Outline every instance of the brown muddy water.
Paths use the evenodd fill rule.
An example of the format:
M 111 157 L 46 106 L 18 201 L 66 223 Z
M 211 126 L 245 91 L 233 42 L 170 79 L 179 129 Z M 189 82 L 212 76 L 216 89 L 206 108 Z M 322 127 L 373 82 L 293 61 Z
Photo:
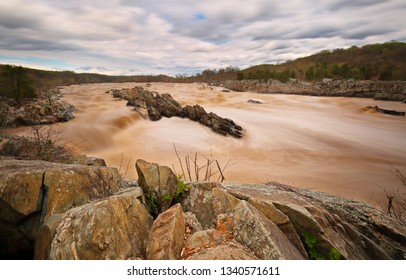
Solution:
M 126 105 L 126 101 L 115 99 L 105 92 L 109 90 L 132 87 L 137 84 L 97 84 L 68 86 L 63 89 L 64 99 L 76 107 L 75 119 L 62 125 L 66 141 L 75 145 L 79 152 L 105 159 L 108 165 L 120 168 L 120 172 L 130 178 L 137 178 L 134 163 L 137 158 L 170 166 L 174 165 L 179 174 L 180 170 L 174 147 L 175 143 L 180 156 L 199 154 L 201 167 L 209 157 L 217 159 L 222 167 L 230 160 L 224 174 L 227 182 L 263 183 L 269 181 L 275 181 L 300 187 L 339 195 L 364 201 L 376 205 L 383 204 L 385 189 L 395 190 L 400 186 L 400 182 L 391 171 L 396 168 L 406 173 L 406 118 L 365 112 L 361 108 L 377 105 L 386 109 L 406 111 L 406 104 L 365 99 L 336 97 L 316 97 L 292 95 L 225 92 L 220 88 L 197 84 L 175 84 L 155 83 L 148 89 L 163 93 L 169 93 L 183 105 L 200 104 L 208 112 L 212 111 L 223 117 L 231 118 L 244 129 L 245 138 L 237 139 L 216 134 L 206 127 L 186 119 L 176 118 L 166 118 L 156 122 L 142 119 Z M 260 100 L 263 104 L 248 104 L 247 99 Z

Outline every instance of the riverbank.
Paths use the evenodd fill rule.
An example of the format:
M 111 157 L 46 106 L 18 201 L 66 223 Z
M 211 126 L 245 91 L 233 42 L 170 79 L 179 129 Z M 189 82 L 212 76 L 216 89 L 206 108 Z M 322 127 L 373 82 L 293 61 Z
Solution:
M 349 97 L 366 98 L 371 98 L 377 100 L 399 101 L 406 102 L 406 81 L 385 81 L 355 80 L 351 79 L 345 80 L 326 79 L 316 82 L 306 82 L 293 79 L 286 83 L 283 83 L 276 80 L 270 80 L 266 82 L 257 80 L 243 80 L 239 81 L 235 80 L 225 81 L 224 86 L 231 90 L 245 92 L 245 91 L 261 93 L 278 93 L 298 95 L 321 96 Z

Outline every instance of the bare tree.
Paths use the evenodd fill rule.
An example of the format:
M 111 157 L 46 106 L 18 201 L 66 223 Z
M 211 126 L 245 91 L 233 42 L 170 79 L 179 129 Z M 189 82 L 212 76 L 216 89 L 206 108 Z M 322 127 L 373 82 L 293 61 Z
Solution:
M 2 91 L 0 92 L 3 97 L 3 99 L 7 97 L 12 98 L 18 103 L 20 104 L 22 98 L 31 98 L 36 97 L 34 89 L 31 81 L 28 77 L 23 67 L 21 66 L 5 65 L 4 69 L 1 75 L 3 86 Z

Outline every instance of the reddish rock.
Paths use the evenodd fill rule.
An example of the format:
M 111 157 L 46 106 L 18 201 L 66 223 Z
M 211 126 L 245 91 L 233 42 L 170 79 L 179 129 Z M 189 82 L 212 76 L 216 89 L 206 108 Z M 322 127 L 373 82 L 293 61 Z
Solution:
M 158 216 L 152 226 L 149 238 L 147 250 L 147 259 L 152 260 L 175 260 L 180 259 L 182 248 L 184 243 L 185 225 L 182 209 L 180 204 L 176 204 Z

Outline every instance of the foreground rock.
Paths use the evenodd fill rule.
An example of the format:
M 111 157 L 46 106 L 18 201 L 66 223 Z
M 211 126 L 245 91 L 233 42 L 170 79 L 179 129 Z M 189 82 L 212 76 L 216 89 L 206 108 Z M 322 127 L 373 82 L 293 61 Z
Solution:
M 154 163 L 150 163 L 143 160 L 137 160 L 135 165 L 138 175 L 138 182 L 139 186 L 143 189 L 149 201 L 149 211 L 155 216 L 169 208 L 171 206 L 174 194 L 175 194 L 178 183 L 177 178 L 173 171 L 168 167 L 159 165 Z
M 234 234 L 236 241 L 246 246 L 253 251 L 258 258 L 263 259 L 272 259 L 276 260 L 281 259 L 303 259 L 303 257 L 282 232 L 273 222 L 268 219 L 254 207 L 245 201 L 241 201 L 234 209 L 232 214 L 234 219 Z
M 212 228 L 216 223 L 218 215 L 223 214 L 230 214 L 234 208 L 239 202 L 239 200 L 222 189 L 220 184 L 216 183 L 205 182 L 201 183 L 191 184 L 189 192 L 186 198 L 181 201 L 182 206 L 185 212 L 193 212 L 204 229 Z
M 241 138 L 243 136 L 241 127 L 229 119 L 221 117 L 213 113 L 208 113 L 199 105 L 190 106 L 188 105 L 182 108 L 180 104 L 169 94 L 160 94 L 156 92 L 146 90 L 141 87 L 136 87 L 132 89 L 111 90 L 113 97 L 122 98 L 128 100 L 127 106 L 133 106 L 135 111 L 137 111 L 144 119 L 148 116 L 150 120 L 155 121 L 159 120 L 163 117 L 177 117 L 186 118 L 200 123 L 212 129 L 213 131 L 222 135 L 230 135 L 237 138 Z
M 26 250 L 31 250 L 39 228 L 49 216 L 65 212 L 70 209 L 87 203 L 91 201 L 109 196 L 118 191 L 121 183 L 121 178 L 115 168 L 101 167 L 94 167 L 79 165 L 60 164 L 41 161 L 32 161 L 9 159 L 0 159 L 0 199 L 1 203 L 0 220 L 10 230 L 16 233 L 16 235 L 6 235 L 2 241 L 8 244 L 15 244 L 19 246 L 18 242 L 9 242 L 9 238 L 14 239 L 18 233 L 22 240 L 30 241 Z M 18 254 L 17 250 L 10 248 L 2 254 Z M 22 245 L 28 243 L 21 240 Z
M 116 259 L 123 260 L 130 259 L 145 258 L 146 247 L 150 228 L 152 223 L 152 218 L 145 207 L 137 197 L 139 193 L 137 190 L 130 189 L 121 193 L 102 200 L 93 202 L 80 207 L 69 210 L 58 220 L 54 238 L 52 232 L 48 235 L 49 230 L 41 231 L 37 238 L 35 255 L 47 259 L 72 260 L 81 260 Z M 46 247 L 50 246 L 49 254 L 43 252 Z M 52 240 L 49 246 L 47 241 Z M 48 224 L 43 226 L 48 228 Z
M 264 185 L 224 184 L 208 182 L 192 182 L 177 199 L 180 204 L 160 206 L 162 213 L 154 213 L 152 205 L 158 200 L 151 200 L 151 190 L 162 191 L 159 181 L 168 182 L 172 174 L 161 166 L 143 161 L 137 161 L 141 174 L 138 183 L 131 181 L 119 184 L 120 178 L 114 178 L 116 170 L 105 167 L 66 165 L 36 161 L 19 161 L 1 159 L 0 164 L 0 252 L 2 258 L 30 258 L 34 255 L 38 259 L 277 259 L 406 259 L 406 228 L 384 213 L 364 203 L 327 194 L 298 189 L 276 183 Z M 159 178 L 166 172 L 165 179 Z M 35 240 L 35 254 L 32 254 Z
M 406 259 L 406 228 L 384 213 L 364 203 L 331 195 L 299 189 L 277 184 L 272 185 L 225 185 L 227 191 L 240 198 L 250 201 L 254 199 L 258 201 L 265 201 L 272 204 L 281 212 L 286 215 L 303 244 L 309 254 L 309 258 L 375 259 Z M 276 220 L 281 220 L 278 214 Z M 308 243 L 312 244 L 310 249 Z
M 180 258 L 184 242 L 185 224 L 182 208 L 180 204 L 176 204 L 166 211 L 160 214 L 154 222 L 152 226 L 147 249 L 147 259 L 152 260 L 176 260 Z
M 228 242 L 230 243 L 218 245 L 220 246 L 206 248 L 195 253 L 184 259 L 188 260 L 259 260 L 252 252 L 250 252 L 247 248 L 235 241 Z

